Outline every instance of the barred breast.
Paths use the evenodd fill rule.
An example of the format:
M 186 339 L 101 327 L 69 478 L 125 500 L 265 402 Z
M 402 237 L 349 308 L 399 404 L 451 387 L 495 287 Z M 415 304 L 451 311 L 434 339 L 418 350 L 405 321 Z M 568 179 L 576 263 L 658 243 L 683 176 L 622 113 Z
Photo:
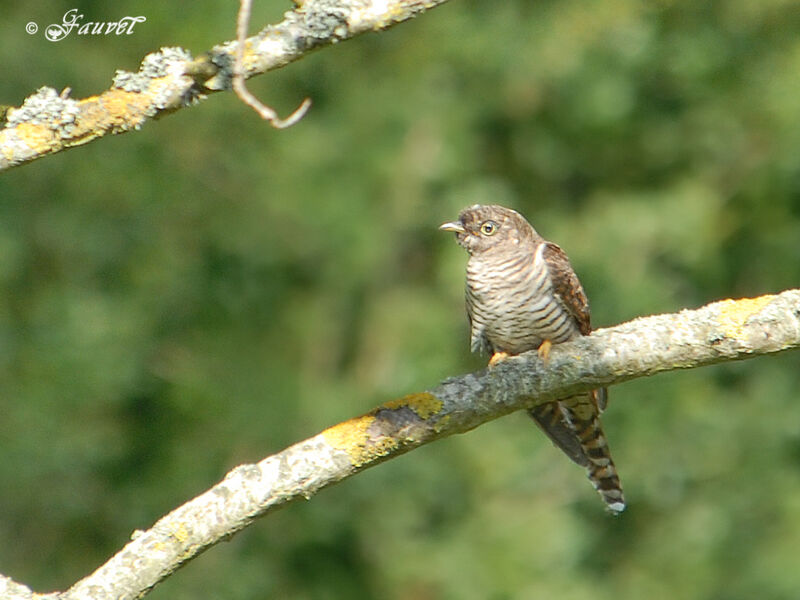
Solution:
M 543 257 L 544 244 L 537 244 L 533 252 L 516 252 L 498 256 L 472 256 L 467 265 L 466 305 L 471 324 L 471 343 L 473 351 L 479 350 L 516 354 L 536 348 L 546 339 L 554 343 L 564 342 L 580 334 L 576 321 L 560 300 L 554 293 L 546 262 Z

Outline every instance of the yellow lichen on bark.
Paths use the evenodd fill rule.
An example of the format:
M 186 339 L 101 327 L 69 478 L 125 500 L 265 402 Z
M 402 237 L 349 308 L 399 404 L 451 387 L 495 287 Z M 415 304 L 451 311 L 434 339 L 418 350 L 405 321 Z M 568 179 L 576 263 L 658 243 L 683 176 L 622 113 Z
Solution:
M 328 443 L 335 448 L 343 449 L 347 449 L 355 445 L 363 444 L 367 434 L 367 430 L 369 426 L 374 420 L 374 415 L 368 414 L 353 418 L 335 425 L 323 431 L 322 434 Z
M 735 300 L 726 300 L 721 302 L 720 310 L 717 316 L 717 321 L 725 336 L 731 338 L 740 338 L 742 334 L 744 325 L 749 318 L 758 313 L 767 305 L 775 299 L 775 295 L 766 295 L 755 298 L 747 298 Z
M 406 440 L 396 438 L 391 435 L 380 432 L 380 427 L 372 428 L 380 411 L 394 411 L 407 408 L 413 411 L 420 419 L 425 420 L 442 411 L 443 403 L 435 396 L 427 392 L 411 394 L 385 403 L 368 414 L 353 418 L 333 426 L 322 432 L 323 439 L 333 447 L 347 453 L 353 466 L 360 467 L 386 455 L 397 449 Z
M 171 536 L 179 542 L 184 544 L 189 538 L 189 533 L 184 524 L 180 522 L 171 532 Z
M 113 89 L 102 94 L 96 99 L 105 114 L 106 123 L 100 124 L 115 129 L 129 129 L 147 120 L 146 111 L 152 102 L 152 98 L 145 92 L 133 92 L 117 89 Z
M 398 441 L 388 437 L 372 438 L 369 433 L 369 428 L 375 420 L 374 412 L 366 415 L 353 418 L 333 426 L 323 431 L 322 435 L 328 444 L 337 449 L 347 453 L 352 465 L 357 468 L 391 452 L 398 445 Z
M 68 133 L 64 132 L 57 134 L 58 122 L 45 124 L 24 122 L 17 125 L 11 130 L 18 140 L 36 154 L 45 154 L 57 151 L 62 148 L 81 145 L 103 135 L 108 131 L 121 131 L 130 129 L 145 122 L 148 118 L 148 110 L 152 104 L 152 99 L 149 94 L 114 89 L 97 96 L 92 96 L 78 101 L 79 113 Z M 167 85 L 166 77 L 161 80 L 154 80 L 154 85 Z M 13 159 L 13 154 L 5 152 L 5 158 L 9 160 Z
M 422 419 L 427 419 L 441 411 L 443 404 L 435 395 L 426 392 L 407 395 L 401 398 L 384 403 L 381 408 L 395 410 L 399 408 L 408 407 L 418 416 Z
M 69 141 L 69 145 L 79 145 L 101 136 L 107 131 L 119 132 L 131 129 L 148 121 L 153 103 L 153 95 L 162 88 L 171 84 L 168 77 L 153 79 L 149 91 L 141 92 L 136 92 L 119 89 L 112 89 L 97 96 L 92 96 L 79 101 L 80 117 L 76 124 L 74 132 Z
M 53 149 L 56 138 L 54 133 L 47 124 L 21 123 L 14 128 L 14 130 L 18 138 L 31 149 L 37 152 L 43 152 Z

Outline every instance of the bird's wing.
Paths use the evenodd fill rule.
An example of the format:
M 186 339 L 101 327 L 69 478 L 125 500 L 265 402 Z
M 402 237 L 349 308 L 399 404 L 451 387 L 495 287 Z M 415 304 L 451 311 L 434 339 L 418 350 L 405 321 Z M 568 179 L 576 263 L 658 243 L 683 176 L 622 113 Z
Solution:
M 564 452 L 572 461 L 581 466 L 588 467 L 590 463 L 580 440 L 576 434 L 573 426 L 565 420 L 558 402 L 550 402 L 538 405 L 528 410 L 529 414 L 540 428 L 556 446 Z
M 485 327 L 480 318 L 475 318 L 475 312 L 474 299 L 468 288 L 465 295 L 466 299 L 466 310 L 470 328 L 470 347 L 472 352 L 476 352 L 482 354 L 492 354 L 493 350 L 485 335 Z
M 574 462 L 586 467 L 589 478 L 612 512 L 617 513 L 625 509 L 625 502 L 616 468 L 611 457 L 599 417 L 607 403 L 607 389 L 601 388 L 583 394 L 531 409 L 530 414 L 555 444 L 565 452 Z M 546 241 L 544 254 L 554 293 L 574 318 L 581 334 L 587 335 L 591 332 L 590 313 L 587 297 L 567 257 L 561 248 L 555 244 Z
M 587 297 L 578 278 L 573 269 L 569 260 L 563 250 L 557 245 L 551 242 L 546 242 L 543 257 L 546 261 L 554 292 L 575 319 L 581 334 L 587 335 L 591 332 L 590 311 Z

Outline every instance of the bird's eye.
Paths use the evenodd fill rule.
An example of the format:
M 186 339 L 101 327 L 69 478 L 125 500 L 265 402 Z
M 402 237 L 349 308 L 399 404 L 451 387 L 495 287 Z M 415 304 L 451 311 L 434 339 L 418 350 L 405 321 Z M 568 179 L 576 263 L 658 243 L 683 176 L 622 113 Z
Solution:
M 489 220 L 481 224 L 480 231 L 485 235 L 489 236 L 494 234 L 497 232 L 498 228 L 497 224 L 493 221 Z

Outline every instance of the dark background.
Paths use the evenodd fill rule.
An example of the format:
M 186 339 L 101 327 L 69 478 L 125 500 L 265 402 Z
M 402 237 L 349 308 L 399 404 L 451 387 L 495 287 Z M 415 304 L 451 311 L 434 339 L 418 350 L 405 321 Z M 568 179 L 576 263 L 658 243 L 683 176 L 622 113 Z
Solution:
M 717 299 L 777 292 L 800 282 L 800 7 L 796 1 L 454 1 L 409 23 L 314 53 L 294 65 L 251 81 L 250 88 L 285 116 L 309 95 L 315 104 L 301 124 L 275 132 L 229 93 L 131 132 L 50 157 L 0 175 L 0 571 L 41 591 L 65 588 L 104 562 L 139 529 L 210 486 L 237 464 L 259 459 L 388 399 L 431 387 L 446 377 L 481 368 L 487 359 L 470 355 L 462 294 L 465 253 L 436 227 L 473 202 L 497 202 L 516 208 L 567 251 L 588 292 L 596 326 L 608 326 L 642 315 L 696 307 Z M 609 517 L 582 474 L 521 413 L 413 452 L 270 516 L 200 557 L 156 589 L 151 598 L 569 599 L 786 599 L 800 596 L 800 410 L 796 353 L 639 380 L 612 388 L 605 424 L 630 504 L 621 518 Z M 233 36 L 237 2 L 67 1 L 14 3 L 0 18 L 0 104 L 18 105 L 40 86 L 71 87 L 77 99 L 103 91 L 117 69 L 136 70 L 145 53 L 177 44 L 197 54 Z M 51 44 L 41 33 L 74 7 L 90 22 L 146 15 L 132 36 L 78 37 Z M 289 2 L 261 1 L 251 30 L 280 19 Z M 35 37 L 24 32 L 29 20 L 41 26 Z

